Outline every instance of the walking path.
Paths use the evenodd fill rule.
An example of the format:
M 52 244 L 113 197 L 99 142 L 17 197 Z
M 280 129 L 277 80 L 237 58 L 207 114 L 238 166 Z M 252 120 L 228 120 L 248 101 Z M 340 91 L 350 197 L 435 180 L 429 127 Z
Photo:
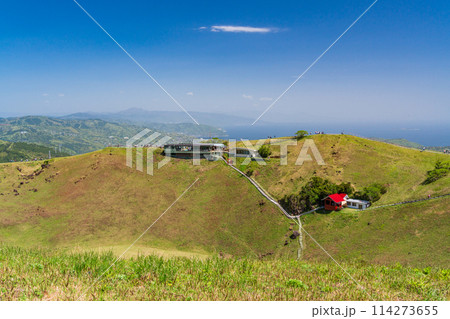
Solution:
M 287 212 L 278 201 L 277 201 L 270 196 L 268 192 L 264 190 L 262 186 L 243 172 L 233 165 L 228 163 L 223 157 L 222 159 L 228 166 L 232 168 L 252 183 L 259 192 L 267 199 L 279 208 L 287 218 L 292 219 L 296 219 L 303 215 L 305 215 L 313 212 L 322 208 L 324 207 L 319 207 L 313 210 L 297 215 L 292 215 Z
M 301 259 L 303 254 L 304 246 L 303 241 L 302 226 L 300 216 L 314 212 L 322 207 L 303 213 L 299 215 L 291 215 L 274 199 L 254 180 L 252 179 L 243 172 L 233 165 L 228 163 L 223 157 L 222 159 L 228 166 L 232 168 L 247 179 L 264 197 L 278 207 L 285 216 L 290 219 L 296 221 L 299 226 L 299 237 L 298 235 L 299 246 L 297 254 L 297 259 Z
M 388 204 L 377 206 L 367 208 L 365 211 L 373 209 L 378 209 L 378 208 L 394 206 L 401 205 L 418 202 L 434 199 L 445 197 L 450 195 L 450 194 L 445 194 L 443 195 L 432 197 L 422 199 L 406 201 L 390 204 Z

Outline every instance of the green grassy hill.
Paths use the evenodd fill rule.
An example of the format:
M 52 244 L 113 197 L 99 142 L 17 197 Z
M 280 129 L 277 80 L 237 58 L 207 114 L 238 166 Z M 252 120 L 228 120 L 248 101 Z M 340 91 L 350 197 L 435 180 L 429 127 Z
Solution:
M 399 263 L 416 267 L 429 267 L 436 266 L 447 267 L 450 256 L 449 244 L 450 222 L 449 210 L 450 196 L 423 202 L 364 211 L 356 211 L 352 209 L 346 209 L 338 213 L 318 214 L 307 215 L 303 217 L 303 226 L 336 260 L 359 261 L 363 264 L 392 264 Z M 305 258 L 311 260 L 326 261 L 329 257 L 322 252 L 310 238 L 306 236 L 306 243 Z
M 273 141 L 271 158 L 267 160 L 267 165 L 261 166 L 254 162 L 250 165 L 254 168 L 253 177 L 276 198 L 280 200 L 284 196 L 299 191 L 304 184 L 313 176 L 318 176 L 336 183 L 350 182 L 357 190 L 376 182 L 387 186 L 388 192 L 378 201 L 377 205 L 392 203 L 413 199 L 424 198 L 430 195 L 438 195 L 450 192 L 450 177 L 445 178 L 428 185 L 420 185 L 427 178 L 427 171 L 432 170 L 437 160 L 450 161 L 450 155 L 431 152 L 425 152 L 347 135 L 316 135 L 311 137 L 314 141 L 323 158 L 326 165 L 320 166 L 314 161 L 306 161 L 300 166 L 295 165 L 304 141 L 300 140 L 297 146 L 288 146 L 288 165 L 280 165 L 279 153 L 281 144 L 285 144 L 293 141 L 292 139 L 278 139 Z
M 11 162 L 16 162 L 30 160 L 40 159 L 40 160 L 48 158 L 50 153 L 52 157 L 61 157 L 68 156 L 69 154 L 61 152 L 58 150 L 35 144 L 24 143 L 20 142 L 9 142 L 0 140 L 0 163 Z
M 198 182 L 150 230 L 136 245 L 129 254 L 134 255 L 138 252 L 162 254 L 166 256 L 193 256 L 203 257 L 217 254 L 255 257 L 262 256 L 296 256 L 299 242 L 288 238 L 296 226 L 260 195 L 250 183 L 223 163 L 202 161 L 201 166 L 193 166 L 191 161 L 174 159 L 151 176 L 125 166 L 125 149 L 106 149 L 97 152 L 66 158 L 56 159 L 41 167 L 41 163 L 16 163 L 0 165 L 0 241 L 13 245 L 31 247 L 35 246 L 123 251 L 190 185 L 198 178 Z M 259 166 L 253 161 L 253 177 L 278 199 L 300 189 L 311 176 L 320 176 L 336 182 L 350 182 L 358 189 L 376 181 L 388 185 L 388 191 L 375 205 L 450 193 L 449 176 L 427 185 L 421 185 L 437 160 L 447 160 L 447 155 L 402 148 L 393 145 L 347 136 L 314 136 L 314 140 L 327 165 L 321 167 L 314 162 L 307 162 L 302 166 L 293 165 L 302 145 L 289 147 L 288 166 L 279 166 L 277 158 L 270 158 L 267 166 Z M 415 204 L 359 212 L 350 210 L 328 214 L 315 214 L 303 217 L 305 229 L 341 260 L 390 264 L 398 262 L 415 266 L 443 266 L 450 253 L 441 247 L 449 247 L 449 199 L 443 198 Z M 326 255 L 307 238 L 304 257 L 309 260 L 326 260 Z M 273 155 L 277 156 L 278 145 L 272 145 Z M 163 159 L 162 155 L 156 155 L 155 163 Z
M 79 298 L 93 300 L 135 299 L 140 300 L 378 300 L 448 300 L 448 274 L 450 220 L 449 211 L 450 199 L 446 197 L 412 204 L 362 211 L 346 209 L 340 212 L 311 214 L 302 217 L 303 226 L 366 290 L 360 290 L 348 277 L 306 234 L 302 261 L 296 261 L 298 241 L 288 238 L 297 226 L 278 211 L 274 205 L 264 199 L 248 181 L 222 162 L 202 162 L 200 166 L 193 166 L 190 160 L 173 159 L 151 176 L 125 165 L 125 149 L 112 148 L 87 154 L 38 162 L 0 164 L 0 261 L 0 279 L 4 284 L 0 294 L 1 300 L 73 300 Z M 254 166 L 253 177 L 278 198 L 300 189 L 311 176 L 321 176 L 337 182 L 350 182 L 358 188 L 376 181 L 389 184 L 388 190 L 379 203 L 387 203 L 449 192 L 449 178 L 445 177 L 428 185 L 421 184 L 436 161 L 448 159 L 445 155 L 428 152 L 420 152 L 383 143 L 346 136 L 315 136 L 314 140 L 327 165 L 308 163 L 300 167 L 293 165 L 301 146 L 290 148 L 289 166 L 279 166 L 273 157 L 265 167 Z M 99 275 L 198 178 L 198 180 L 136 244 L 87 294 L 82 296 Z M 155 163 L 164 158 L 155 151 Z M 277 157 L 277 145 L 272 145 L 273 155 Z
M 374 206 L 441 195 L 450 193 L 450 177 L 446 176 L 430 184 L 422 185 L 428 171 L 433 169 L 436 161 L 449 161 L 450 155 L 415 150 L 346 135 L 317 135 L 312 137 L 326 164 L 322 167 L 314 162 L 306 162 L 301 166 L 294 165 L 304 141 L 299 141 L 298 146 L 288 146 L 288 165 L 284 166 L 279 165 L 279 144 L 293 142 L 288 139 L 280 139 L 271 146 L 272 158 L 268 159 L 266 166 L 259 166 L 254 161 L 251 165 L 253 170 L 252 177 L 275 197 L 280 200 L 283 196 L 298 192 L 313 175 L 328 179 L 336 183 L 349 182 L 358 190 L 372 183 L 377 182 L 387 186 L 387 191 Z M 326 214 L 316 213 L 302 217 L 305 229 L 334 256 L 339 260 L 359 260 L 363 262 L 389 264 L 399 262 L 416 266 L 448 265 L 450 240 L 450 197 L 437 199 L 413 204 L 360 211 L 350 209 Z M 330 258 L 306 235 L 305 259 L 325 261 Z

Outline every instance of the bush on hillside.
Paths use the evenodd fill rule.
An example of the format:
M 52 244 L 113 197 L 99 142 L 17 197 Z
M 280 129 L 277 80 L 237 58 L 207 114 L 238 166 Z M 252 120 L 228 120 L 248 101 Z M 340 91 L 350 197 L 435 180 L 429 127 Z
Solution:
M 296 132 L 295 136 L 297 140 L 299 140 L 303 138 L 308 135 L 308 132 L 304 130 L 300 130 Z
M 245 172 L 246 175 L 250 177 L 252 176 L 254 172 L 254 168 L 253 167 L 249 167 Z
M 354 196 L 353 197 L 357 199 L 366 200 L 371 202 L 375 202 L 379 200 L 383 194 L 387 193 L 387 187 L 379 183 L 373 183 L 368 186 L 363 188 L 363 189 L 364 190 L 355 192 Z
M 263 145 L 259 148 L 258 152 L 259 154 L 262 158 L 266 158 L 271 155 L 272 152 L 271 151 L 269 145 Z
M 337 184 L 337 189 L 338 189 L 337 193 L 344 193 L 350 196 L 351 195 L 353 194 L 355 190 L 354 189 L 350 182 L 346 182 L 348 183 L 342 183 L 338 185 Z
M 423 183 L 424 185 L 429 184 L 438 180 L 444 177 L 449 173 L 450 169 L 450 161 L 445 162 L 437 161 L 434 169 L 427 172 L 427 177 Z

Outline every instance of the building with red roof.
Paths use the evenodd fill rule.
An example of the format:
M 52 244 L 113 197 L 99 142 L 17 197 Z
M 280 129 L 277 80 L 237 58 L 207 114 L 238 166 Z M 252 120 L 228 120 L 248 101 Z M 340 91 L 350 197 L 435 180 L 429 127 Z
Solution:
M 324 203 L 324 206 L 325 210 L 336 211 L 341 210 L 347 203 L 348 196 L 344 193 L 340 193 L 338 194 L 332 194 L 323 199 Z

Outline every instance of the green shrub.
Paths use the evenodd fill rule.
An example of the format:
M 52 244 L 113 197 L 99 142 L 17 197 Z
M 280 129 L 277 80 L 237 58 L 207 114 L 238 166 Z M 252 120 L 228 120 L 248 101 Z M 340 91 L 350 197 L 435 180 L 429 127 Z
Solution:
M 427 177 L 423 183 L 424 185 L 429 184 L 438 180 L 444 177 L 449 173 L 450 169 L 450 161 L 445 162 L 437 161 L 434 169 L 427 172 Z
M 266 158 L 271 155 L 272 152 L 271 151 L 269 145 L 265 145 L 267 144 L 263 145 L 259 148 L 258 152 L 259 154 L 262 158 Z
M 368 186 L 363 188 L 363 190 L 361 191 L 356 192 L 353 197 L 358 199 L 365 200 L 372 202 L 374 202 L 378 201 L 381 197 L 381 196 L 387 192 L 387 187 L 379 183 L 373 183 Z
M 308 132 L 304 130 L 300 130 L 296 132 L 295 135 L 296 139 L 299 140 L 303 138 L 308 135 Z

